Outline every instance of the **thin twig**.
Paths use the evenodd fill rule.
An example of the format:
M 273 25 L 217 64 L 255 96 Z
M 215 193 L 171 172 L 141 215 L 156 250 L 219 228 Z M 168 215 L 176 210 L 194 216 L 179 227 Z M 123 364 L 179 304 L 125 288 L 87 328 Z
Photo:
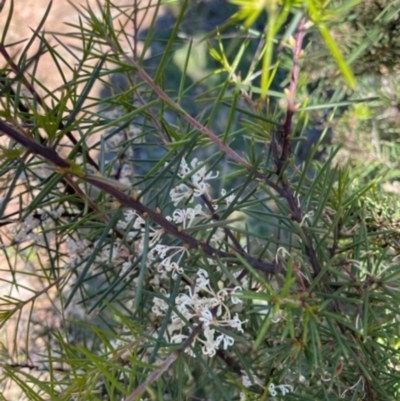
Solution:
M 284 162 L 289 158 L 290 145 L 291 129 L 293 116 L 295 112 L 295 98 L 297 90 L 300 68 L 299 60 L 300 61 L 303 45 L 304 38 L 306 33 L 306 19 L 305 17 L 300 20 L 294 39 L 295 42 L 293 50 L 293 64 L 287 100 L 287 109 L 285 121 L 283 125 L 283 148 L 282 150 L 281 161 Z
M 176 111 L 192 126 L 196 129 L 209 137 L 211 141 L 218 146 L 219 150 L 223 152 L 240 164 L 245 166 L 249 169 L 251 169 L 251 165 L 247 162 L 231 148 L 223 143 L 213 131 L 203 125 L 190 115 L 168 96 L 160 86 L 156 84 L 153 80 L 139 64 L 138 62 L 131 57 L 123 53 L 124 60 L 134 67 L 140 77 L 151 87 L 161 100 L 168 104 Z M 118 48 L 114 44 L 110 38 L 106 37 L 103 39 L 105 39 L 113 51 L 118 54 Z
M 277 142 L 279 139 L 274 137 L 272 140 L 273 152 L 278 175 L 281 183 L 280 194 L 287 202 L 292 212 L 292 219 L 300 224 L 303 219 L 303 214 L 299 204 L 288 181 L 283 175 L 283 169 L 289 157 L 290 151 L 290 146 L 292 121 L 295 110 L 295 100 L 298 84 L 300 68 L 300 61 L 304 39 L 306 32 L 306 19 L 304 16 L 300 21 L 294 38 L 293 59 L 293 64 L 289 88 L 287 96 L 288 102 L 285 121 L 283 125 L 283 129 L 281 134 L 281 150 Z M 305 250 L 310 261 L 315 277 L 321 270 L 320 263 L 316 254 L 311 236 L 304 227 L 299 227 L 303 232 L 305 239 Z
M 188 337 L 182 345 L 181 348 L 173 352 L 161 365 L 158 369 L 152 372 L 145 381 L 134 390 L 135 391 L 123 400 L 125 401 L 133 401 L 137 399 L 146 389 L 149 385 L 159 379 L 164 372 L 166 372 L 171 365 L 193 342 L 203 329 L 203 325 L 200 324 L 194 328 Z

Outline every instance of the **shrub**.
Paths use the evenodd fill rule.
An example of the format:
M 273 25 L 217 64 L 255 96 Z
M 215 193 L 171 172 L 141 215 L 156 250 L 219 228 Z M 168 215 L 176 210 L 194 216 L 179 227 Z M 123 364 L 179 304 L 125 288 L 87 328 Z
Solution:
M 177 2 L 163 18 L 176 18 L 168 30 L 156 18 L 162 3 L 142 6 L 154 19 L 139 43 L 139 4 L 120 8 L 108 1 L 97 10 L 81 7 L 79 24 L 71 24 L 67 37 L 81 40 L 79 50 L 72 48 L 78 65 L 64 65 L 58 48 L 50 44 L 40 25 L 33 35 L 42 44 L 35 57 L 26 56 L 31 40 L 18 60 L 10 56 L 6 25 L 0 48 L 5 63 L 1 77 L 1 130 L 3 137 L 1 170 L 3 281 L 11 292 L 1 298 L 1 325 L 12 329 L 12 339 L 2 336 L 1 376 L 4 389 L 17 386 L 25 400 L 266 400 L 271 398 L 301 400 L 393 400 L 399 396 L 399 269 L 398 199 L 384 189 L 396 183 L 398 147 L 394 143 L 384 157 L 361 163 L 358 158 L 339 164 L 340 147 L 326 142 L 335 126 L 349 137 L 362 134 L 348 130 L 353 117 L 364 113 L 363 124 L 370 119 L 374 104 L 383 105 L 381 98 L 360 98 L 356 83 L 369 78 L 354 75 L 346 59 L 346 48 L 335 41 L 339 28 L 352 33 L 352 17 L 365 14 L 365 5 L 315 2 L 232 0 L 237 10 L 221 28 L 200 32 L 184 17 L 209 13 L 206 3 Z M 35 65 L 43 52 L 49 52 L 64 82 L 59 91 L 51 91 L 35 79 Z M 324 52 L 325 62 L 315 77 L 309 66 L 317 52 Z M 119 19 L 122 15 L 134 21 L 133 36 Z M 397 22 L 390 3 L 380 15 Z M 94 97 L 92 87 L 100 82 L 105 86 L 101 97 Z M 73 79 L 67 79 L 63 69 L 68 69 Z M 390 145 L 378 143 L 381 152 Z

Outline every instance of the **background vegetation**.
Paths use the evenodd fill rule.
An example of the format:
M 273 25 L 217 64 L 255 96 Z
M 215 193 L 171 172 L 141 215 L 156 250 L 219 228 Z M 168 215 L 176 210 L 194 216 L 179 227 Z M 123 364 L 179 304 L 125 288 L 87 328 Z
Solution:
M 1 246 L 5 262 L 1 267 L 0 321 L 1 333 L 0 378 L 4 400 L 12 387 L 13 399 L 44 400 L 326 400 L 394 400 L 399 398 L 399 231 L 398 227 L 399 157 L 399 1 L 261 1 L 257 0 L 148 2 L 135 1 L 121 8 L 108 0 L 94 8 L 79 7 L 80 18 L 67 35 L 54 33 L 58 46 L 51 45 L 43 29 L 51 4 L 21 54 L 14 54 L 7 38 L 9 24 L 14 17 L 12 7 L 0 43 L 3 64 L 0 77 L 1 185 Z M 55 71 L 65 78 L 62 87 L 53 92 L 36 79 L 38 61 L 44 52 L 52 54 Z M 142 30 L 139 15 L 152 16 L 150 26 Z M 61 50 L 74 54 L 75 65 L 66 64 Z M 100 97 L 93 96 L 92 87 L 99 82 L 104 86 Z M 28 50 L 37 42 L 41 44 L 35 57 L 28 56 Z M 120 22 L 121 15 L 134 22 L 132 31 Z M 66 47 L 64 39 L 79 39 L 79 45 Z

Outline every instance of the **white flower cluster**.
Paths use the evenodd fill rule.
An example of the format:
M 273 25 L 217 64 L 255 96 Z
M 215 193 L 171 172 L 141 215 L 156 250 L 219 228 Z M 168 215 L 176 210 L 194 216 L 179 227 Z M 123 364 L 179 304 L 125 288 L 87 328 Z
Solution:
M 241 371 L 242 375 L 241 378 L 243 386 L 247 388 L 251 387 L 253 384 L 257 385 L 261 387 L 265 387 L 263 383 L 257 376 L 253 371 L 252 374 L 253 382 L 245 371 Z
M 183 246 L 173 246 L 158 244 L 153 249 L 152 254 L 157 255 L 161 258 L 161 262 L 158 268 L 159 273 L 163 271 L 172 272 L 172 278 L 176 278 L 178 274 L 183 274 L 183 269 L 180 265 L 181 260 L 184 254 L 187 253 L 187 248 Z M 173 260 L 176 256 L 178 259 Z M 172 251 L 172 253 L 168 252 Z
M 149 226 L 149 251 L 147 255 L 147 264 L 150 266 L 156 259 L 161 259 L 158 269 L 159 273 L 164 272 L 172 272 L 172 278 L 176 278 L 177 274 L 183 274 L 183 269 L 180 264 L 182 258 L 187 252 L 186 246 L 171 246 L 160 243 L 164 230 L 160 228 L 157 229 Z M 118 222 L 117 227 L 123 230 L 129 229 L 130 231 L 125 234 L 128 240 L 135 239 L 135 250 L 140 254 L 144 248 L 145 231 L 146 223 L 144 219 L 134 211 L 129 210 L 125 212 L 123 221 Z M 167 216 L 166 219 L 178 225 L 181 225 L 183 229 L 190 227 L 197 216 L 202 215 L 201 205 L 197 205 L 193 208 L 179 209 L 174 210 L 172 216 Z M 126 261 L 122 269 L 128 268 L 131 263 Z
M 65 267 L 66 268 L 74 267 L 80 264 L 85 258 L 89 256 L 90 252 L 88 240 L 82 240 L 76 241 L 72 238 L 68 238 L 65 243 L 66 244 L 67 252 L 69 259 Z
M 199 163 L 197 158 L 193 159 L 189 166 L 183 157 L 178 173 L 178 176 L 184 180 L 190 181 L 190 186 L 184 183 L 179 184 L 170 190 L 170 195 L 175 207 L 181 200 L 187 200 L 193 203 L 194 197 L 199 197 L 203 195 L 209 195 L 209 191 L 210 185 L 206 182 L 216 178 L 220 175 L 218 171 L 214 176 L 211 171 L 206 175 L 206 166 L 198 167 Z
M 277 390 L 279 390 L 283 396 L 291 392 L 293 392 L 293 388 L 292 386 L 287 384 L 275 385 L 272 382 L 268 387 L 269 394 L 273 397 L 279 396 Z M 246 373 L 243 373 L 242 379 L 242 383 L 244 387 L 248 388 L 252 386 L 254 384 L 264 387 L 262 383 L 259 378 L 257 378 L 254 374 L 254 383 L 252 382 Z M 244 392 L 240 392 L 240 401 L 246 401 L 249 399 L 248 398 Z
M 148 266 L 152 265 L 157 259 L 161 259 L 158 269 L 158 273 L 172 273 L 172 278 L 176 278 L 177 274 L 184 273 L 181 263 L 183 256 L 189 252 L 185 246 L 173 246 L 162 244 L 161 239 L 165 231 L 161 228 L 156 228 L 149 226 L 149 251 L 147 254 L 147 262 Z M 170 195 L 175 206 L 182 200 L 188 199 L 191 203 L 194 197 L 200 196 L 204 194 L 208 195 L 209 187 L 207 181 L 218 177 L 218 171 L 214 176 L 211 172 L 206 175 L 206 166 L 199 167 L 199 163 L 197 159 L 193 159 L 189 166 L 185 159 L 183 158 L 177 175 L 184 180 L 190 180 L 190 187 L 183 183 L 176 186 L 171 190 Z M 144 243 L 146 223 L 144 219 L 134 211 L 129 210 L 124 213 L 124 219 L 118 222 L 117 228 L 128 232 L 125 233 L 127 240 L 134 240 L 135 251 L 140 255 L 145 247 Z M 167 220 L 181 226 L 183 230 L 191 227 L 196 217 L 201 216 L 207 216 L 202 210 L 200 203 L 193 208 L 189 207 L 180 209 L 175 209 L 171 216 L 166 216 Z M 130 268 L 131 262 L 126 260 L 121 268 L 123 272 Z M 227 198 L 227 205 L 233 199 L 232 195 Z M 214 236 L 218 236 L 218 231 Z M 226 195 L 225 191 L 222 195 Z
M 144 242 L 146 225 L 146 221 L 136 212 L 132 210 L 127 210 L 124 214 L 124 220 L 117 223 L 117 227 L 125 231 L 129 226 L 130 230 L 127 234 L 127 239 L 130 240 L 137 238 L 136 243 L 138 253 L 144 249 Z M 160 240 L 164 232 L 162 229 L 156 229 L 150 226 L 149 229 L 150 230 L 149 235 L 149 246 L 152 247 L 157 244 Z
M 293 388 L 291 385 L 285 384 L 275 385 L 272 383 L 271 383 L 268 388 L 270 394 L 273 398 L 274 397 L 278 395 L 277 389 L 278 391 L 279 389 L 283 396 L 290 392 L 293 392 Z
M 235 194 L 232 194 L 228 196 L 226 196 L 227 193 L 225 189 L 221 189 L 221 196 L 224 197 L 225 197 L 225 201 L 227 206 L 229 206 L 233 201 L 235 197 Z
M 194 207 L 196 208 L 177 209 L 173 212 L 172 217 L 167 215 L 166 219 L 175 223 L 176 224 L 182 224 L 183 229 L 187 228 L 191 226 L 195 218 L 196 217 L 204 214 L 201 209 L 201 205 L 199 204 Z
M 197 273 L 194 285 L 184 287 L 187 291 L 178 295 L 175 300 L 176 310 L 172 312 L 170 324 L 167 333 L 174 344 L 182 342 L 189 337 L 187 323 L 202 324 L 203 330 L 191 345 L 200 344 L 203 354 L 213 357 L 219 348 L 226 349 L 234 344 L 234 338 L 217 328 L 230 328 L 243 332 L 242 325 L 247 321 L 241 321 L 237 313 L 232 313 L 230 307 L 241 302 L 236 295 L 240 291 L 241 287 L 213 289 L 206 271 L 201 268 Z M 125 232 L 124 237 L 139 255 L 143 253 L 145 246 L 145 237 L 149 238 L 147 249 L 146 262 L 149 267 L 159 260 L 157 280 L 159 288 L 162 278 L 174 279 L 178 274 L 184 274 L 183 264 L 184 258 L 188 253 L 187 246 L 178 244 L 168 245 L 162 243 L 162 238 L 165 232 L 162 228 L 149 225 L 144 218 L 134 211 L 128 209 L 116 227 Z M 189 166 L 183 158 L 180 166 L 179 175 L 184 181 L 186 177 L 191 182 L 187 184 L 180 184 L 171 191 L 171 198 L 176 205 L 180 200 L 196 197 L 204 194 L 208 195 L 209 185 L 207 181 L 219 175 L 206 174 L 206 166 L 198 168 L 198 162 L 195 158 Z M 132 255 L 124 247 L 123 242 L 117 239 L 111 244 L 107 244 L 98 252 L 95 263 L 121 262 L 123 274 L 132 267 Z M 202 211 L 201 204 L 196 206 L 174 210 L 171 216 L 165 217 L 169 221 L 186 229 L 192 226 L 197 217 L 207 215 Z M 66 242 L 69 259 L 68 266 L 73 267 L 79 264 L 90 255 L 92 247 L 87 241 L 81 241 L 69 238 Z M 169 304 L 165 301 L 171 295 L 161 288 L 162 298 L 155 298 L 152 310 L 156 316 L 165 316 L 169 309 Z M 233 198 L 227 197 L 227 205 Z M 186 194 L 178 197 L 177 193 Z M 190 348 L 186 348 L 186 352 L 190 352 Z
M 224 333 L 217 332 L 217 327 L 229 327 L 237 330 L 243 333 L 242 324 L 246 322 L 240 320 L 237 314 L 232 317 L 227 301 L 230 300 L 230 304 L 237 304 L 241 302 L 235 295 L 242 287 L 228 288 L 223 288 L 217 292 L 212 289 L 206 270 L 200 269 L 197 273 L 197 277 L 193 290 L 190 286 L 186 286 L 187 293 L 182 293 L 177 296 L 175 301 L 175 305 L 179 313 L 172 312 L 171 323 L 168 328 L 169 334 L 172 334 L 171 341 L 175 343 L 183 342 L 188 336 L 182 332 L 185 325 L 184 320 L 179 316 L 181 315 L 188 321 L 202 322 L 204 328 L 203 333 L 204 338 L 199 337 L 195 340 L 202 343 L 202 350 L 203 354 L 213 357 L 222 343 L 222 349 L 226 349 L 234 343 L 234 338 Z M 155 314 L 160 316 L 164 315 L 168 309 L 167 303 L 163 300 L 156 298 L 152 310 Z M 163 296 L 170 296 L 164 290 Z M 190 348 L 185 351 L 190 352 Z
M 14 241 L 18 243 L 21 242 L 31 239 L 32 240 L 36 240 L 37 237 L 34 232 L 34 229 L 40 225 L 40 219 L 36 218 L 31 215 L 29 215 L 19 226 L 14 237 Z
M 13 241 L 18 244 L 29 240 L 37 245 L 43 245 L 47 246 L 48 243 L 52 241 L 56 234 L 52 230 L 54 227 L 53 219 L 59 219 L 64 212 L 64 208 L 52 209 L 50 206 L 43 209 L 36 209 L 35 214 L 31 214 L 26 217 L 24 221 L 16 222 L 9 225 L 7 231 Z M 52 219 L 52 220 L 48 219 L 49 215 Z

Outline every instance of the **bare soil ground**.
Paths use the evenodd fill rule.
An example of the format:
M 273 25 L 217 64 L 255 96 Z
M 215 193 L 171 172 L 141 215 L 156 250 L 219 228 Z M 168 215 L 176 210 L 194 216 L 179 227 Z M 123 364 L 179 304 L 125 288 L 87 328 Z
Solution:
M 77 9 L 92 9 L 100 18 L 100 11 L 98 3 L 104 4 L 104 0 L 54 0 L 43 28 L 50 43 L 57 44 L 57 42 L 53 35 L 58 37 L 69 47 L 75 52 L 72 46 L 79 44 L 79 41 L 75 41 L 62 35 L 75 29 L 69 25 L 79 23 L 79 14 Z M 7 33 L 6 44 L 12 44 L 25 40 L 25 42 L 15 45 L 9 48 L 10 53 L 17 56 L 32 36 L 32 32 L 39 26 L 49 5 L 49 0 L 14 0 L 14 10 L 10 25 Z M 50 54 L 48 53 L 41 57 L 36 74 L 37 79 L 48 88 L 55 90 L 62 84 L 61 76 L 57 70 Z M 0 14 L 0 27 L 5 28 L 11 5 L 11 0 L 5 0 L 5 5 Z M 58 45 L 57 50 L 69 65 L 73 65 L 77 62 L 67 49 Z M 153 16 L 152 8 L 149 12 L 139 11 L 138 16 L 139 21 L 143 19 L 142 29 L 145 29 L 149 24 Z M 131 21 L 127 21 L 127 18 L 123 16 L 117 16 L 114 22 L 115 27 L 119 24 L 127 24 L 126 29 L 128 33 L 133 32 L 133 26 Z M 132 6 L 133 1 L 121 0 L 113 0 L 113 4 L 126 11 Z M 28 55 L 33 55 L 40 45 L 37 39 L 36 43 L 28 53 Z M 144 0 L 139 2 L 139 8 L 143 8 L 150 0 Z M 71 72 L 64 71 L 67 75 Z

